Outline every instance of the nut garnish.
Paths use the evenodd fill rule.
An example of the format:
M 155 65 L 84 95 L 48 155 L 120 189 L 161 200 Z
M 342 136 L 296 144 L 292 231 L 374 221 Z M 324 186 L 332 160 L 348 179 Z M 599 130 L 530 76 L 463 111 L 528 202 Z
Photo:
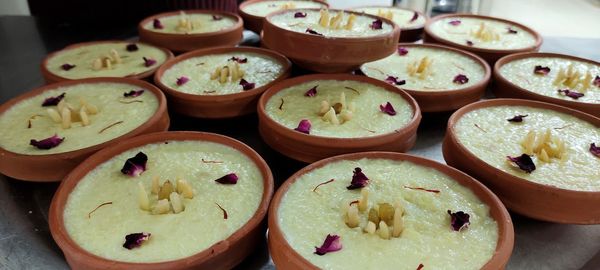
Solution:
M 354 228 L 359 226 L 360 219 L 359 214 L 358 208 L 357 208 L 356 204 L 352 204 L 348 209 L 346 221 L 347 226 L 351 228 Z
M 547 129 L 544 133 L 538 133 L 532 130 L 529 132 L 521 143 L 522 148 L 523 152 L 529 155 L 535 155 L 542 161 L 547 162 L 551 162 L 551 158 L 561 159 L 565 156 L 566 152 L 566 147 L 564 142 L 558 137 L 552 134 L 551 130 Z
M 176 214 L 181 212 L 184 210 L 184 206 L 180 195 L 176 192 L 172 192 L 169 196 L 170 203 L 174 213 Z
M 163 183 L 163 184 L 160 188 L 158 194 L 158 199 L 160 200 L 164 199 L 168 199 L 170 194 L 174 191 L 173 186 L 169 180 Z
M 151 193 L 154 194 L 158 194 L 158 193 L 160 189 L 159 178 L 158 176 L 154 176 L 152 180 L 152 184 Z
M 405 227 L 403 219 L 404 211 L 405 211 L 400 199 L 395 202 L 393 206 L 389 203 L 384 202 L 373 205 L 368 211 L 366 211 L 368 207 L 368 197 L 369 191 L 366 187 L 361 190 L 361 195 L 360 199 L 353 201 L 348 205 L 346 204 L 342 205 L 342 209 L 344 214 L 344 221 L 349 228 L 354 228 L 361 224 L 365 224 L 361 231 L 371 234 L 377 233 L 382 239 L 387 239 L 400 237 Z M 367 219 L 361 223 L 361 219 L 365 218 Z M 361 218 L 361 212 L 363 213 Z
M 355 19 L 356 21 L 356 17 L 354 14 L 350 14 L 347 19 L 345 24 L 343 23 L 344 19 L 344 12 L 342 11 L 338 12 L 335 16 L 331 17 L 329 11 L 326 9 L 320 9 L 320 16 L 319 23 L 321 27 L 332 29 L 344 29 L 348 30 L 352 29 Z
M 147 205 L 140 203 L 140 208 L 146 210 L 152 209 L 152 214 L 166 214 L 171 212 L 176 214 L 185 210 L 184 199 L 193 199 L 194 195 L 194 191 L 189 183 L 179 177 L 175 187 L 168 179 L 161 186 L 159 176 L 154 176 L 152 179 L 151 190 L 151 194 L 155 194 L 157 197 L 157 203 L 152 207 L 150 207 L 150 200 L 148 200 L 147 209 L 142 208 L 142 205 Z M 147 199 L 148 197 L 144 188 L 144 193 Z M 140 183 L 140 187 L 143 188 Z M 141 198 L 139 202 L 142 202 Z
M 483 41 L 496 41 L 500 40 L 500 36 L 495 30 L 490 27 L 489 27 L 483 22 L 481 22 L 477 30 L 471 30 L 470 35 Z
M 362 212 L 366 211 L 368 206 L 368 196 L 369 192 L 368 188 L 364 188 L 362 189 L 361 190 L 361 197 L 358 201 L 358 209 Z
M 178 179 L 177 182 L 177 192 L 187 199 L 191 199 L 194 197 L 194 193 L 192 188 L 189 183 L 182 179 Z
M 574 64 L 570 64 L 566 69 L 561 67 L 559 71 L 552 84 L 556 86 L 562 87 L 566 87 L 572 90 L 579 90 L 579 92 L 585 93 L 590 87 L 594 80 L 590 71 L 586 71 L 585 76 L 577 70 L 575 70 Z
M 245 73 L 240 67 L 239 63 L 234 61 L 230 61 L 227 65 L 217 67 L 211 75 L 210 80 L 217 80 L 221 83 L 232 82 L 236 82 L 243 78 Z
M 152 214 L 165 214 L 170 212 L 170 205 L 168 200 L 167 199 L 164 199 L 157 201 L 156 205 L 152 208 Z
M 410 76 L 417 77 L 420 79 L 424 79 L 429 75 L 432 73 L 431 68 L 433 61 L 433 59 L 431 59 L 427 56 L 424 57 L 417 61 L 410 62 L 407 67 L 407 71 Z
M 389 20 L 392 20 L 394 15 L 392 11 L 390 10 L 386 11 L 381 9 L 378 9 L 377 16 L 385 18 Z
M 142 183 L 140 182 L 138 182 L 138 188 L 139 186 L 138 195 L 138 202 L 140 209 L 147 211 L 150 210 L 150 203 L 147 192 L 146 191 Z
M 382 239 L 389 239 L 390 237 L 390 233 L 388 225 L 384 221 L 380 221 L 379 225 L 378 234 Z
M 377 228 L 376 224 L 370 221 L 369 220 L 365 228 L 364 229 L 365 232 L 370 234 L 374 234 L 375 233 Z
M 69 103 L 62 99 L 57 105 L 57 109 L 50 108 L 46 110 L 47 113 L 53 121 L 57 123 L 61 123 L 62 129 L 69 129 L 74 122 L 81 122 L 81 126 L 86 126 L 91 124 L 91 120 L 89 116 L 98 113 L 98 108 L 82 99 L 80 101 L 81 106 L 77 108 Z

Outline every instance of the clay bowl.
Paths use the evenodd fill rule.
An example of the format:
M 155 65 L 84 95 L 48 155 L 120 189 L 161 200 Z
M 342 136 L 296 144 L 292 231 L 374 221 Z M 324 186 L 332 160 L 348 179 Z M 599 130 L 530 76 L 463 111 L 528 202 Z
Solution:
M 271 147 L 284 155 L 297 160 L 309 163 L 325 158 L 341 154 L 368 151 L 384 151 L 405 152 L 415 145 L 417 129 L 421 120 L 421 111 L 415 100 L 407 93 L 387 83 L 367 77 L 344 74 L 313 74 L 284 80 L 273 86 L 264 93 L 260 99 L 258 105 L 259 132 L 264 141 Z M 337 80 L 344 81 L 351 80 L 371 84 L 401 95 L 413 108 L 413 116 L 410 122 L 396 130 L 386 134 L 368 137 L 350 138 L 339 138 L 327 137 L 305 134 L 286 127 L 269 117 L 265 109 L 266 103 L 273 95 L 282 90 L 295 85 L 316 80 Z
M 197 50 L 183 54 L 165 63 L 156 73 L 154 79 L 156 85 L 162 89 L 167 96 L 169 101 L 169 107 L 176 112 L 184 115 L 202 118 L 229 118 L 254 113 L 259 98 L 264 91 L 276 83 L 288 77 L 291 71 L 291 62 L 284 56 L 276 52 L 266 49 L 250 47 L 220 47 Z M 283 72 L 273 81 L 267 84 L 257 88 L 233 94 L 219 95 L 198 95 L 180 92 L 164 84 L 160 79 L 166 71 L 174 65 L 184 60 L 201 56 L 215 54 L 239 53 L 241 52 L 255 53 L 268 56 L 282 64 L 283 68 Z
M 525 106 L 552 110 L 572 115 L 588 122 L 600 128 L 600 119 L 578 111 L 557 105 L 535 101 L 515 99 L 495 99 L 477 102 L 466 106 L 458 110 L 450 117 L 445 137 L 443 143 L 443 155 L 447 164 L 469 174 L 480 181 L 492 190 L 510 210 L 525 216 L 541 220 L 560 223 L 581 224 L 600 224 L 600 209 L 594 206 L 600 205 L 600 192 L 590 192 L 569 190 L 537 183 L 519 178 L 496 168 L 483 161 L 465 148 L 458 140 L 455 134 L 454 126 L 463 115 L 471 111 L 485 107 L 506 105 Z
M 464 50 L 474 53 L 481 57 L 491 65 L 492 65 L 500 58 L 510 54 L 525 52 L 534 52 L 538 51 L 542 43 L 542 39 L 541 35 L 532 29 L 526 26 L 516 22 L 494 17 L 470 14 L 446 14 L 430 18 L 425 25 L 424 40 L 425 43 L 437 43 L 458 48 Z M 535 45 L 529 47 L 517 49 L 489 49 L 473 47 L 450 41 L 439 37 L 432 33 L 431 27 L 434 22 L 449 17 L 467 17 L 485 19 L 493 20 L 511 24 L 520 27 L 533 35 L 536 40 Z
M 352 13 L 363 16 L 368 16 L 373 18 L 373 20 L 381 19 L 384 23 L 393 24 L 393 30 L 388 33 L 375 36 L 356 38 L 334 37 L 326 37 L 305 33 L 296 32 L 279 27 L 271 22 L 271 17 L 290 11 L 284 10 L 278 12 L 272 13 L 266 17 L 263 27 L 262 43 L 265 47 L 279 52 L 287 57 L 300 67 L 320 73 L 341 73 L 351 71 L 359 67 L 363 63 L 383 58 L 393 53 L 396 49 L 397 42 L 400 36 L 400 28 L 395 24 L 389 20 L 380 18 L 376 16 L 349 11 L 344 11 L 347 13 Z M 342 10 L 331 10 L 329 11 L 338 12 Z M 318 9 L 305 9 L 312 10 L 318 11 Z
M 46 91 L 61 87 L 74 85 L 84 83 L 104 83 L 108 82 L 132 84 L 148 90 L 154 94 L 160 102 L 156 112 L 147 122 L 131 131 L 121 136 L 100 144 L 77 150 L 60 153 L 44 155 L 28 155 L 11 152 L 0 147 L 0 173 L 16 179 L 38 182 L 49 182 L 60 181 L 75 167 L 88 157 L 99 150 L 131 137 L 153 132 L 165 131 L 168 129 L 170 121 L 167 110 L 167 103 L 164 94 L 156 87 L 147 82 L 128 78 L 91 78 L 87 79 L 66 81 L 43 86 L 16 97 L 1 105 L 0 108 L 0 114 L 2 114 L 18 102 L 41 94 Z
M 249 0 L 241 3 L 239 6 L 238 12 L 243 19 L 245 28 L 259 34 L 261 33 L 263 26 L 263 21 L 265 17 L 261 16 L 253 15 L 245 12 L 244 9 L 246 7 L 257 2 L 262 2 L 267 0 Z M 329 4 L 324 1 L 320 0 L 308 0 L 313 2 L 317 2 L 323 5 L 324 7 L 329 8 Z
M 518 54 L 508 55 L 498 60 L 494 66 L 493 74 L 494 82 L 492 85 L 492 91 L 496 96 L 506 98 L 517 98 L 535 100 L 551 103 L 575 109 L 600 117 L 600 103 L 589 103 L 573 100 L 561 99 L 536 93 L 512 83 L 500 73 L 501 66 L 513 61 L 526 58 L 551 57 L 556 57 L 585 62 L 600 66 L 600 63 L 587 59 L 566 55 L 550 53 L 520 53 Z
M 178 15 L 180 11 L 167 12 L 154 15 L 146 18 L 138 24 L 138 32 L 141 41 L 167 48 L 175 52 L 179 53 L 191 51 L 197 49 L 224 46 L 235 46 L 242 40 L 243 22 L 241 18 L 236 14 L 230 12 L 209 10 L 185 10 L 185 14 L 213 14 L 218 16 L 235 18 L 236 22 L 233 27 L 214 32 L 190 34 L 166 33 L 155 32 L 144 28 L 145 25 L 151 22 L 155 19 L 159 19 L 168 16 Z
M 73 49 L 81 47 L 88 46 L 96 44 L 109 43 L 122 43 L 124 47 L 128 44 L 135 43 L 139 44 L 140 43 L 144 44 L 148 46 L 153 46 L 163 51 L 167 56 L 167 60 L 173 58 L 173 53 L 167 49 L 159 47 L 142 42 L 137 41 L 133 42 L 129 41 L 113 40 L 108 40 L 106 41 L 95 41 L 72 44 L 60 50 L 51 53 L 45 57 L 41 64 L 41 71 L 45 81 L 49 84 L 50 83 L 74 80 L 67 78 L 63 77 L 49 71 L 47 67 L 48 61 L 53 57 L 67 50 Z M 154 68 L 145 72 L 137 74 L 128 75 L 123 77 L 135 79 L 141 79 L 148 80 L 155 72 L 159 68 L 162 63 L 158 63 Z
M 87 159 L 71 172 L 60 185 L 52 200 L 49 213 L 49 223 L 52 236 L 63 252 L 69 265 L 73 269 L 99 270 L 110 269 L 135 270 L 200 269 L 230 269 L 241 262 L 256 246 L 264 237 L 264 220 L 273 191 L 273 177 L 267 164 L 254 150 L 242 143 L 226 136 L 210 133 L 181 131 L 183 132 L 164 132 L 148 134 L 129 139 L 113 146 L 102 150 Z M 63 221 L 63 212 L 69 195 L 83 177 L 100 164 L 129 149 L 152 143 L 167 141 L 175 141 L 191 140 L 200 141 L 208 141 L 229 146 L 242 152 L 255 162 L 262 174 L 264 181 L 264 190 L 260 204 L 256 212 L 247 223 L 227 238 L 194 255 L 176 260 L 153 263 L 133 263 L 114 261 L 91 254 L 80 247 L 68 234 Z
M 484 68 L 485 72 L 482 80 L 475 84 L 461 89 L 449 90 L 423 90 L 423 91 L 407 89 L 401 86 L 400 88 L 409 93 L 417 102 L 423 112 L 439 112 L 455 110 L 473 102 L 478 101 L 484 94 L 486 88 L 490 80 L 491 74 L 491 70 L 488 64 L 480 57 L 472 53 L 451 47 L 435 44 L 424 44 L 402 43 L 397 46 L 406 48 L 415 47 L 421 47 L 452 51 L 466 56 L 472 59 L 478 63 Z M 366 74 L 363 69 L 366 65 L 361 65 L 361 73 Z
M 425 24 L 422 25 L 406 26 L 400 28 L 401 30 L 401 35 L 398 42 L 414 42 L 422 39 L 424 30 Z M 388 9 L 403 10 L 418 13 L 420 17 L 425 17 L 425 23 L 430 19 L 426 15 L 421 12 L 415 10 L 404 8 L 397 7 L 393 6 L 362 6 L 358 8 L 354 8 L 352 9 L 358 11 L 363 8 L 384 8 Z
M 424 158 L 406 154 L 385 152 L 364 152 L 337 156 L 318 161 L 305 167 L 287 179 L 277 191 L 270 206 L 268 219 L 269 227 L 268 244 L 274 264 L 279 269 L 319 269 L 304 258 L 293 249 L 286 240 L 278 222 L 278 210 L 282 200 L 288 190 L 301 176 L 330 163 L 342 160 L 358 160 L 364 158 L 372 158 L 408 161 L 423 166 L 429 167 L 439 171 L 449 176 L 462 185 L 470 189 L 479 199 L 490 207 L 490 214 L 496 221 L 498 225 L 499 235 L 496 251 L 493 256 L 481 269 L 504 269 L 511 255 L 514 243 L 514 232 L 511 218 L 501 201 L 487 188 L 481 183 L 464 173 L 449 166 Z

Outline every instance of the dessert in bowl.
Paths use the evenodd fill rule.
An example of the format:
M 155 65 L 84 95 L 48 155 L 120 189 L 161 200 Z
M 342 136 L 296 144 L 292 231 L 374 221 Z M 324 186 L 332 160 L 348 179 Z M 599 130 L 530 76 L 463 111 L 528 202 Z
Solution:
M 53 237 L 64 253 L 70 266 L 74 269 L 230 269 L 245 258 L 265 234 L 263 222 L 273 190 L 273 177 L 265 161 L 251 148 L 240 142 L 221 135 L 195 132 L 163 132 L 140 136 L 103 150 L 92 156 L 70 173 L 55 194 L 50 209 L 50 226 Z
M 271 13 L 281 10 L 291 9 L 314 8 L 328 8 L 329 6 L 325 1 L 317 0 L 249 0 L 241 3 L 239 7 L 239 12 L 244 21 L 244 27 L 256 33 L 260 34 L 262 30 L 264 18 Z
M 149 43 L 167 48 L 175 52 L 185 52 L 197 49 L 222 46 L 233 46 L 238 44 L 242 40 L 243 25 L 243 21 L 238 15 L 229 12 L 208 10 L 187 10 L 185 11 L 176 11 L 163 13 L 151 16 L 141 21 L 138 26 L 140 40 Z
M 367 7 L 361 7 L 352 9 L 352 10 L 382 17 L 390 20 L 397 24 L 401 29 L 400 42 L 412 42 L 422 39 L 423 31 L 426 21 L 428 20 L 427 16 L 419 12 L 413 10 L 396 7 L 376 6 L 369 6 Z
M 120 41 L 116 40 L 114 41 L 99 41 L 79 43 L 70 45 L 63 49 L 49 54 L 43 61 L 41 65 L 42 74 L 47 83 L 69 80 L 81 79 L 99 77 L 125 77 L 139 79 L 144 79 L 150 77 L 164 62 L 173 57 L 173 55 L 169 50 L 141 42 Z
M 424 42 L 438 43 L 458 48 L 475 53 L 480 56 L 491 64 L 502 57 L 514 53 L 538 51 L 542 42 L 542 38 L 538 33 L 524 25 L 511 21 L 499 18 L 469 14 L 450 14 L 446 15 L 441 15 L 430 19 L 425 26 L 425 31 Z
M 280 187 L 273 199 L 269 212 L 269 230 L 268 243 L 274 263 L 278 269 L 458 269 L 503 269 L 511 255 L 514 239 L 513 227 L 509 214 L 496 196 L 478 181 L 453 168 L 427 159 L 404 154 L 384 152 L 365 152 L 332 157 L 309 165 L 292 176 Z
M 155 82 L 166 93 L 172 109 L 177 112 L 186 115 L 205 118 L 220 118 L 233 117 L 255 112 L 257 102 L 261 94 L 272 85 L 290 75 L 291 62 L 284 56 L 276 52 L 261 48 L 243 47 L 221 47 L 193 51 L 179 56 L 168 62 L 156 73 Z
M 291 158 L 306 162 L 311 162 L 338 154 L 374 150 L 382 150 L 404 152 L 414 145 L 416 138 L 416 131 L 421 119 L 420 109 L 414 100 L 405 92 L 391 85 L 368 77 L 345 74 L 316 74 L 297 77 L 279 82 L 264 93 L 258 103 L 259 131 L 264 141 L 274 149 Z
M 166 98 L 158 88 L 146 82 L 133 79 L 119 78 L 93 78 L 88 79 L 68 81 L 47 85 L 28 92 L 12 99 L 0 106 L 0 126 L 3 131 L 0 135 L 0 173 L 18 179 L 34 181 L 60 181 L 68 172 L 93 153 L 120 140 L 146 133 L 168 130 L 169 122 L 166 106 Z
M 263 25 L 262 45 L 283 54 L 300 67 L 322 73 L 348 72 L 356 68 L 363 63 L 383 58 L 394 52 L 400 35 L 400 28 L 389 20 L 368 14 L 350 11 L 321 9 L 298 9 L 294 10 L 285 10 L 273 13 L 267 16 Z
M 493 91 L 496 96 L 503 97 L 522 98 L 543 101 L 573 108 L 600 117 L 600 63 L 591 60 L 565 55 L 550 53 L 522 53 L 504 57 L 497 62 L 494 67 L 494 80 Z
M 457 109 L 465 105 L 479 100 L 484 93 L 489 81 L 491 74 L 490 68 L 484 60 L 474 54 L 454 48 L 432 44 L 399 44 L 397 52 L 383 59 L 363 64 L 359 70 L 367 76 L 381 80 L 407 91 L 418 102 L 422 112 L 432 112 L 447 111 Z
M 472 175 L 485 184 L 494 191 L 509 209 L 526 216 L 543 220 L 562 223 L 595 224 L 600 223 L 600 210 L 592 206 L 600 204 L 600 147 L 600 119 L 572 109 L 542 102 L 513 99 L 495 99 L 474 103 L 461 108 L 450 118 L 443 146 L 444 158 L 448 164 Z

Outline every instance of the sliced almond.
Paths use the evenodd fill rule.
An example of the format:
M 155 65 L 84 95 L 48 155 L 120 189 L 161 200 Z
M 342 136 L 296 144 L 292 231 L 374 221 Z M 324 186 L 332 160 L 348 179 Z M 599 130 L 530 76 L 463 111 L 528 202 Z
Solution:
M 67 108 L 63 108 L 62 113 L 61 111 L 62 127 L 63 129 L 67 129 L 71 127 L 71 111 Z
M 90 124 L 90 121 L 85 109 L 85 108 L 82 107 L 80 110 L 79 115 L 81 119 L 82 125 L 85 126 L 86 126 Z
M 152 184 L 151 193 L 154 194 L 158 194 L 160 190 L 159 178 L 158 176 L 154 176 L 152 179 Z
M 162 199 L 161 201 L 160 199 L 152 209 L 152 214 L 165 214 L 170 212 L 170 204 L 168 199 Z
M 329 103 L 325 100 L 324 99 L 321 103 L 321 106 L 319 111 L 319 115 L 322 116 L 326 114 L 329 110 L 331 107 Z
M 184 209 L 185 208 L 180 195 L 176 192 L 172 192 L 169 196 L 170 201 L 173 212 L 177 214 L 178 213 L 182 212 Z
M 45 111 L 47 111 L 47 113 L 54 122 L 58 123 L 62 122 L 62 119 L 60 114 L 56 110 L 52 108 L 49 108 Z
M 347 227 L 354 228 L 359 226 L 360 219 L 359 221 L 359 212 L 357 207 L 356 204 L 352 204 L 348 209 L 347 216 L 347 220 L 346 224 L 349 226 Z
M 383 221 L 380 221 L 379 225 L 378 234 L 382 239 L 389 239 L 390 237 L 390 233 L 388 225 Z
M 399 237 L 401 234 L 404 228 L 404 226 L 402 216 L 403 212 L 400 208 L 396 208 L 394 213 L 393 224 L 392 236 L 395 237 Z
M 369 192 L 368 188 L 363 188 L 361 191 L 361 197 L 358 202 L 358 208 L 360 212 L 363 212 L 367 210 L 368 204 L 368 198 Z
M 376 231 L 376 224 L 370 221 L 368 221 L 368 222 L 364 229 L 365 232 L 370 234 L 374 234 Z
M 139 186 L 138 193 L 138 202 L 140 209 L 147 211 L 150 210 L 150 203 L 147 192 L 146 191 L 142 183 L 140 182 L 138 182 L 138 188 Z
M 183 179 L 179 179 L 177 182 L 177 192 L 183 196 L 184 198 L 191 199 L 194 197 L 194 193 L 192 188 L 190 184 L 184 180 Z
M 170 194 L 174 191 L 174 189 L 172 184 L 168 179 L 161 187 L 158 193 L 158 198 L 159 200 L 168 199 Z

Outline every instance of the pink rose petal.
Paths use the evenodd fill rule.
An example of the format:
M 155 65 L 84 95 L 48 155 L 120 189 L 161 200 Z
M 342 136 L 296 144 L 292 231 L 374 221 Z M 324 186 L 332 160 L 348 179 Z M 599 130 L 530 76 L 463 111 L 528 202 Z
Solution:
M 385 105 L 381 104 L 380 106 L 380 110 L 384 113 L 388 114 L 388 115 L 392 116 L 396 115 L 396 111 L 395 110 L 390 102 L 387 102 Z
M 232 185 L 236 184 L 238 180 L 238 176 L 234 173 L 230 173 L 228 174 L 223 176 L 215 180 L 215 182 L 217 182 L 221 184 L 228 184 Z
M 321 247 L 315 247 L 315 252 L 313 253 L 321 256 L 331 252 L 335 252 L 341 250 L 342 246 L 339 235 L 334 235 L 328 234 Z
M 459 212 L 452 213 L 451 210 L 447 210 L 447 213 L 450 215 L 451 219 L 451 223 L 450 221 L 451 228 L 455 231 L 460 231 L 467 228 L 468 227 L 470 223 L 469 218 L 470 220 L 470 215 L 462 211 L 457 211 Z
M 347 188 L 349 190 L 357 189 L 362 188 L 368 185 L 369 181 L 369 178 L 363 173 L 361 168 L 357 167 L 356 167 L 353 172 L 351 183 Z
M 150 238 L 151 234 L 149 233 L 142 232 L 140 233 L 133 233 L 125 236 L 125 242 L 123 245 L 123 247 L 130 250 L 134 248 L 139 247 L 141 246 L 143 242 L 147 241 Z
M 30 145 L 31 145 L 39 149 L 41 149 L 46 150 L 51 149 L 59 145 L 63 142 L 65 138 L 61 138 L 56 134 L 48 138 L 38 141 L 34 139 L 30 139 Z
M 311 124 L 309 120 L 307 119 L 302 119 L 299 123 L 297 128 L 293 129 L 301 133 L 310 134 Z

